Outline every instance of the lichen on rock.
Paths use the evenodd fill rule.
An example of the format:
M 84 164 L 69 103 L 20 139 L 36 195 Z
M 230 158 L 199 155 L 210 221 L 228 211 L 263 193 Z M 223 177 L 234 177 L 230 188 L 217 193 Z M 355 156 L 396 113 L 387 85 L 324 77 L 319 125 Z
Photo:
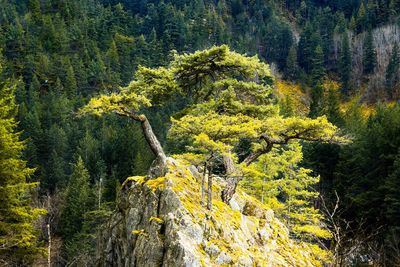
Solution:
M 219 198 L 223 181 L 217 179 L 213 186 L 213 210 L 209 211 L 199 203 L 201 198 L 199 180 L 197 176 L 199 172 L 192 166 L 187 166 L 182 162 L 169 157 L 168 162 L 168 171 L 166 175 L 153 180 L 149 180 L 139 177 L 128 178 L 119 195 L 117 204 L 118 208 L 115 212 L 102 233 L 97 250 L 97 266 L 161 266 L 168 267 L 183 266 L 187 267 L 216 266 L 323 266 L 321 262 L 313 255 L 310 248 L 305 244 L 298 243 L 290 239 L 287 228 L 276 218 L 270 209 L 258 201 L 239 190 L 228 206 Z

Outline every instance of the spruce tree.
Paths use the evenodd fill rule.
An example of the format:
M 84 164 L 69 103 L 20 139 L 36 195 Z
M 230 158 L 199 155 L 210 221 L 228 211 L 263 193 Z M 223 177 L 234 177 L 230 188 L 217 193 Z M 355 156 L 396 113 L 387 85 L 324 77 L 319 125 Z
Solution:
M 363 45 L 363 70 L 364 74 L 368 75 L 373 74 L 377 63 L 377 57 L 373 40 L 373 35 L 371 30 L 369 30 L 366 35 Z
M 320 83 L 316 83 L 311 89 L 311 98 L 310 111 L 309 115 L 311 118 L 315 118 L 322 115 L 322 106 L 324 98 L 324 89 L 322 84 Z
M 65 240 L 72 240 L 75 234 L 77 234 L 81 231 L 83 223 L 82 219 L 84 214 L 89 210 L 90 206 L 91 196 L 89 180 L 89 174 L 87 170 L 81 157 L 78 158 L 72 169 L 72 173 L 69 179 L 68 185 L 65 191 L 65 206 L 62 212 L 61 217 L 61 231 L 63 236 Z
M 43 252 L 37 241 L 38 233 L 33 224 L 44 211 L 31 206 L 30 190 L 37 187 L 38 183 L 30 183 L 26 180 L 33 174 L 34 169 L 28 168 L 26 161 L 20 159 L 25 148 L 25 143 L 20 140 L 20 133 L 16 132 L 17 124 L 15 117 L 17 111 L 17 107 L 14 96 L 15 88 L 9 82 L 10 81 L 0 81 L 0 201 L 1 205 L 0 212 L 0 265 L 18 266 L 29 265 L 33 259 Z
M 393 98 L 393 92 L 394 88 L 398 82 L 399 80 L 399 66 L 400 68 L 399 48 L 397 43 L 395 43 L 392 51 L 390 60 L 388 65 L 386 69 L 386 88 L 387 94 L 389 98 Z
M 365 6 L 363 1 L 362 0 L 356 16 L 356 28 L 357 32 L 361 32 L 366 28 L 367 24 L 367 16 Z
M 297 57 L 299 65 L 302 69 L 303 68 L 308 74 L 311 67 L 311 63 L 310 60 L 314 51 L 315 47 L 313 47 L 312 40 L 313 28 L 311 24 L 307 23 L 300 37 L 299 44 L 298 43 Z
M 297 60 L 297 54 L 296 47 L 293 45 L 290 49 L 286 61 L 285 78 L 288 80 L 296 80 L 299 74 L 299 68 Z
M 311 78 L 311 83 L 314 87 L 315 86 L 320 83 L 321 83 L 325 75 L 324 58 L 322 47 L 318 45 L 315 49 L 311 59 L 311 74 L 310 72 Z
M 67 66 L 65 82 L 64 84 L 65 90 L 68 96 L 71 97 L 75 96 L 77 92 L 77 82 L 75 76 L 74 70 L 71 64 L 69 64 L 68 68 Z
M 393 171 L 388 177 L 386 181 L 384 186 L 385 192 L 385 197 L 384 202 L 385 200 L 386 217 L 388 225 L 393 229 L 390 230 L 395 230 L 397 235 L 400 235 L 400 228 L 398 224 L 400 220 L 400 197 L 399 193 L 400 183 L 400 152 L 396 157 L 393 166 Z
M 349 93 L 350 87 L 350 80 L 352 68 L 352 63 L 351 52 L 348 35 L 347 32 L 343 34 L 342 43 L 339 60 L 339 72 L 341 77 L 342 87 L 342 92 L 345 96 Z

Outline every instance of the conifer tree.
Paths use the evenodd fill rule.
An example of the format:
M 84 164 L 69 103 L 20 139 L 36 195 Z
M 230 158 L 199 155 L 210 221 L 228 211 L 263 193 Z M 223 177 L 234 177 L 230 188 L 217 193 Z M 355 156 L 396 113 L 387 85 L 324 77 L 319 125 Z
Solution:
M 30 190 L 36 188 L 38 184 L 28 182 L 29 177 L 33 174 L 34 169 L 28 168 L 26 161 L 22 160 L 22 153 L 25 148 L 25 143 L 20 140 L 20 134 L 16 132 L 17 124 L 15 117 L 17 111 L 17 107 L 14 96 L 15 86 L 11 85 L 9 81 L 1 79 L 0 84 L 0 171 L 0 200 L 1 204 L 0 213 L 0 265 L 13 266 L 29 265 L 34 258 L 43 251 L 37 241 L 38 233 L 33 224 L 44 211 L 31 206 Z
M 167 170 L 166 155 L 161 145 L 145 115 L 140 113 L 142 109 L 151 105 L 161 105 L 177 93 L 183 96 L 188 96 L 194 101 L 189 112 L 184 116 L 178 119 L 174 119 L 170 133 L 176 140 L 183 139 L 192 144 L 201 154 L 217 156 L 224 158 L 226 172 L 228 176 L 236 172 L 235 163 L 238 155 L 231 153 L 241 139 L 253 140 L 255 149 L 243 153 L 248 155 L 241 163 L 247 166 L 255 162 L 261 155 L 269 153 L 275 145 L 284 145 L 295 139 L 303 139 L 309 141 L 334 141 L 341 142 L 345 140 L 337 135 L 337 129 L 322 117 L 315 120 L 299 118 L 284 118 L 278 115 L 277 106 L 272 104 L 270 96 L 272 79 L 267 65 L 261 62 L 255 57 L 247 57 L 231 51 L 227 46 L 219 46 L 190 54 L 176 55 L 168 68 L 163 67 L 155 69 L 141 68 L 136 72 L 136 79 L 119 93 L 93 98 L 86 107 L 81 110 L 81 114 L 90 114 L 102 115 L 106 113 L 113 113 L 140 122 L 147 142 L 157 158 L 156 163 L 157 168 L 151 168 L 157 173 L 149 173 L 148 177 L 153 178 L 164 175 Z M 229 202 L 236 190 L 237 186 L 241 179 L 235 175 L 228 178 L 227 185 L 222 194 L 222 198 L 225 202 Z M 256 75 L 258 83 L 250 82 Z
M 315 87 L 318 83 L 322 83 L 322 81 L 325 75 L 324 58 L 324 56 L 322 48 L 319 44 L 315 49 L 311 59 L 311 74 L 310 72 L 311 80 L 311 84 Z
M 75 73 L 73 68 L 71 64 L 69 64 L 66 71 L 65 83 L 64 84 L 65 90 L 68 96 L 71 97 L 75 96 L 77 93 L 77 82 L 75 77 Z
M 120 71 L 120 63 L 118 51 L 115 41 L 113 40 L 111 43 L 110 47 L 107 52 L 107 63 L 111 70 L 117 73 Z
M 83 221 L 82 219 L 85 212 L 89 211 L 91 202 L 91 194 L 89 180 L 89 174 L 87 170 L 81 157 L 78 157 L 72 169 L 72 173 L 69 179 L 68 185 L 65 191 L 65 202 L 66 204 L 62 212 L 61 217 L 61 224 L 62 226 L 61 231 L 63 236 L 67 241 L 73 239 L 74 235 L 79 233 L 82 229 Z
M 315 118 L 322 115 L 324 95 L 324 88 L 321 82 L 317 82 L 311 89 L 311 98 L 310 111 L 309 115 L 311 118 Z
M 297 54 L 296 47 L 293 45 L 290 49 L 286 61 L 285 78 L 289 80 L 295 80 L 298 78 L 299 72 L 299 68 L 297 60 Z
M 400 181 L 399 177 L 400 173 L 400 155 L 397 155 L 395 160 L 393 164 L 393 171 L 388 177 L 386 181 L 384 186 L 385 192 L 385 200 L 384 198 L 385 203 L 386 215 L 387 221 L 391 230 L 395 231 L 396 236 L 400 235 L 400 230 L 398 224 L 400 217 L 400 199 L 398 191 L 400 185 Z
M 345 32 L 342 39 L 342 43 L 339 60 L 339 72 L 341 76 L 342 88 L 342 94 L 347 95 L 349 91 L 350 87 L 350 80 L 352 68 L 351 48 L 350 47 L 348 36 L 347 32 Z
M 374 73 L 377 62 L 377 57 L 373 39 L 373 35 L 371 30 L 369 30 L 366 35 L 363 45 L 363 70 L 364 74 L 369 75 Z
M 399 81 L 399 76 L 400 58 L 400 54 L 399 48 L 397 43 L 395 43 L 393 48 L 392 51 L 390 60 L 386 69 L 386 88 L 389 99 L 393 98 L 393 91 L 396 85 Z
M 311 62 L 312 55 L 315 49 L 312 38 L 313 32 L 313 28 L 310 23 L 307 23 L 304 28 L 299 41 L 297 53 L 299 66 L 304 69 L 308 74 L 311 68 Z
M 361 3 L 356 16 L 356 29 L 358 32 L 362 32 L 367 26 L 367 15 L 364 3 L 364 1 L 361 1 Z

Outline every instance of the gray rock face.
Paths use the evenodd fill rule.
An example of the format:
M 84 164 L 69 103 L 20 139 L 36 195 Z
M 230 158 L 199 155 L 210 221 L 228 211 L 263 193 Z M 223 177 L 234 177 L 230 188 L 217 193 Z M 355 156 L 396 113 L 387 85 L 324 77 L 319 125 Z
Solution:
M 254 204 L 249 204 L 252 198 L 242 193 L 236 195 L 228 206 L 216 197 L 213 211 L 209 211 L 200 205 L 198 179 L 199 174 L 194 167 L 184 168 L 176 162 L 172 162 L 166 178 L 159 178 L 155 180 L 149 180 L 139 177 L 128 179 L 118 198 L 116 210 L 101 234 L 97 246 L 96 266 L 103 267 L 119 266 L 124 267 L 158 267 L 247 266 L 313 266 L 309 260 L 309 253 L 290 240 L 286 227 L 275 218 L 273 212 Z M 218 178 L 215 183 L 219 184 Z
M 119 211 L 114 214 L 101 238 L 98 248 L 97 266 L 163 266 L 167 267 L 171 266 L 201 266 L 196 256 L 191 254 L 192 239 L 196 243 L 200 243 L 202 239 L 202 229 L 195 225 L 179 211 L 181 204 L 176 195 L 169 189 L 152 191 L 149 187 L 135 184 L 126 192 L 121 193 L 118 203 Z M 179 225 L 185 225 L 184 228 Z

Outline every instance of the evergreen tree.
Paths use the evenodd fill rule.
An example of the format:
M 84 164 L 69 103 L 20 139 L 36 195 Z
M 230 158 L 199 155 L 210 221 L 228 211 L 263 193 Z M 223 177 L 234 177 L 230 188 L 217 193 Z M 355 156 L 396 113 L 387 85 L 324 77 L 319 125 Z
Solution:
M 77 92 L 77 82 L 75 76 L 74 70 L 71 64 L 68 65 L 66 72 L 66 76 L 64 85 L 65 89 L 66 92 L 69 97 L 73 97 L 76 96 Z
M 377 62 L 377 57 L 374 44 L 372 31 L 370 30 L 369 30 L 366 35 L 363 45 L 363 68 L 364 74 L 369 75 L 374 73 Z
M 285 78 L 289 80 L 295 80 L 298 78 L 299 72 L 299 68 L 297 60 L 297 52 L 295 46 L 292 46 L 289 51 L 288 56 L 286 60 Z
M 17 111 L 17 107 L 14 96 L 15 88 L 6 80 L 0 81 L 0 168 L 0 200 L 1 204 L 0 213 L 0 264 L 7 266 L 17 266 L 28 265 L 43 251 L 37 241 L 38 233 L 34 226 L 35 222 L 44 211 L 31 206 L 30 190 L 37 187 L 38 183 L 30 183 L 27 181 L 35 170 L 27 167 L 26 162 L 21 157 L 26 144 L 20 140 L 20 134 L 16 132 L 17 123 L 14 117 Z
M 342 92 L 345 96 L 349 93 L 350 87 L 350 80 L 352 68 L 351 48 L 350 47 L 348 36 L 347 32 L 345 32 L 342 39 L 342 44 L 339 59 L 339 72 L 341 76 L 342 88 Z
M 393 48 L 392 51 L 390 60 L 386 69 L 386 87 L 387 93 L 389 98 L 393 98 L 393 91 L 396 85 L 399 81 L 399 76 L 400 58 L 400 54 L 399 48 L 397 43 L 395 43 Z
M 400 219 L 400 196 L 398 191 L 400 187 L 400 181 L 399 177 L 400 173 L 400 154 L 398 154 L 394 162 L 393 166 L 393 170 L 386 180 L 384 187 L 386 193 L 384 201 L 385 201 L 385 211 L 386 217 L 388 224 L 392 231 L 395 231 L 395 236 L 400 236 L 400 227 L 398 223 Z M 388 236 L 392 233 L 388 232 Z
M 313 30 L 312 25 L 308 23 L 303 30 L 302 34 L 301 34 L 298 46 L 297 54 L 299 66 L 305 70 L 308 74 L 311 67 L 311 58 L 315 48 L 313 45 L 312 38 Z
M 62 212 L 61 217 L 61 229 L 62 235 L 65 240 L 69 241 L 73 239 L 74 235 L 79 233 L 82 229 L 83 221 L 82 219 L 84 214 L 90 209 L 91 199 L 91 194 L 89 180 L 90 178 L 87 170 L 81 157 L 78 157 L 76 162 L 72 168 L 72 173 L 69 179 L 68 185 L 65 191 L 65 206 Z
M 342 113 L 341 115 L 340 108 L 340 101 L 339 92 L 332 87 L 328 88 L 327 97 L 326 96 L 325 107 L 325 114 L 328 118 L 329 121 L 338 126 L 342 126 L 343 122 Z
M 311 71 L 310 76 L 312 85 L 315 86 L 320 83 L 322 83 L 322 81 L 325 75 L 324 58 L 322 47 L 318 45 L 315 49 L 311 59 Z
M 322 115 L 324 95 L 324 88 L 322 84 L 321 83 L 317 83 L 316 85 L 311 88 L 311 98 L 310 111 L 309 115 L 311 118 L 315 118 Z
M 357 32 L 362 32 L 365 28 L 366 30 L 367 24 L 367 15 L 364 3 L 364 1 L 361 1 L 361 3 L 356 16 L 356 28 Z

